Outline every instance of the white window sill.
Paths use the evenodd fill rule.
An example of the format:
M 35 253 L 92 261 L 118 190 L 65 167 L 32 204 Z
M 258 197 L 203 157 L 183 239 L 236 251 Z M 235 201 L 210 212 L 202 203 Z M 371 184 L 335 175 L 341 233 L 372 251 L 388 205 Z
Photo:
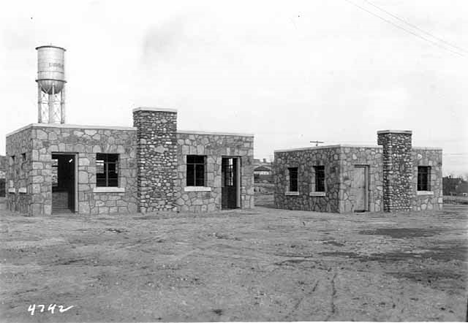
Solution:
M 95 187 L 94 189 L 93 187 L 93 192 L 96 193 L 123 193 L 125 192 L 125 188 L 121 187 Z
M 417 195 L 419 196 L 430 195 L 434 195 L 434 192 L 432 191 L 417 191 Z
M 285 192 L 285 195 L 290 196 L 298 196 L 299 194 L 299 192 Z
M 311 192 L 310 191 L 309 196 L 324 197 L 326 196 L 326 192 Z
M 8 193 L 12 193 L 15 194 L 16 193 L 16 189 L 14 188 L 9 188 L 8 191 Z
M 212 191 L 212 189 L 211 187 L 199 186 L 187 186 L 189 187 L 184 187 L 184 191 L 187 192 L 208 192 Z

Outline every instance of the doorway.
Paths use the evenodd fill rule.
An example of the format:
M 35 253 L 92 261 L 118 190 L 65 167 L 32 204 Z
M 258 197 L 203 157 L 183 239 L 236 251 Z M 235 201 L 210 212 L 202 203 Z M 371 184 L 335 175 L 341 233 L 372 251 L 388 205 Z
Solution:
M 353 191 L 355 199 L 354 208 L 354 212 L 364 212 L 368 211 L 369 197 L 368 183 L 369 179 L 368 180 L 369 174 L 369 169 L 367 165 L 355 165 L 354 172 L 353 187 Z
M 76 183 L 75 179 L 76 167 L 76 156 L 73 154 L 52 154 L 52 213 L 75 213 L 75 201 Z
M 234 209 L 240 207 L 240 159 L 237 157 L 223 157 L 222 160 L 222 209 Z

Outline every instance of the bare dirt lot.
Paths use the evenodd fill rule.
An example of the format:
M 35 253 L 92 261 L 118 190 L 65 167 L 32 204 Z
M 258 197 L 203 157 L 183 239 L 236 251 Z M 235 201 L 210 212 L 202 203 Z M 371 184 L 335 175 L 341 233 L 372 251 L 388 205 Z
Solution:
M 0 256 L 1 320 L 6 322 L 137 321 L 292 321 L 332 320 L 399 321 L 464 321 L 467 313 L 467 206 L 449 205 L 443 212 L 400 214 L 331 214 L 258 208 L 250 211 L 221 212 L 203 215 L 158 213 L 128 216 L 95 216 L 59 215 L 43 217 L 27 217 L 2 211 Z M 74 307 L 64 312 L 47 310 L 50 304 Z M 34 315 L 27 308 L 36 304 Z M 46 305 L 43 313 L 38 305 Z

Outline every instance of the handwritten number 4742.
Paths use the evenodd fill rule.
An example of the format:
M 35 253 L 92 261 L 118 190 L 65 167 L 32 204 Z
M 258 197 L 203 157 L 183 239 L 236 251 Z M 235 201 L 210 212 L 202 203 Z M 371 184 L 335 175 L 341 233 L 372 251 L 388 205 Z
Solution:
M 53 315 L 56 308 L 57 307 L 58 307 L 58 311 L 59 313 L 63 313 L 69 310 L 75 306 L 70 306 L 66 308 L 63 308 L 65 307 L 61 305 L 57 306 L 56 304 L 50 304 L 47 309 L 47 311 L 51 312 Z M 28 312 L 31 312 L 31 315 L 34 315 L 36 308 L 36 304 L 33 304 L 28 307 Z M 45 311 L 46 306 L 44 305 L 37 305 L 37 308 L 40 308 L 40 311 L 41 313 Z

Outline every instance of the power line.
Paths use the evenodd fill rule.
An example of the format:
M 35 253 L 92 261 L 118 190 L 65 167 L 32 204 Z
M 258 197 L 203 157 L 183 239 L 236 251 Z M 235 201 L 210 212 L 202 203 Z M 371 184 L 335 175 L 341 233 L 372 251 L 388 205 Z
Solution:
M 411 27 L 418 30 L 423 33 L 437 40 L 455 48 L 463 52 L 468 53 L 468 51 L 458 46 L 452 44 L 448 42 L 441 38 L 437 37 L 430 33 L 407 21 L 407 20 L 403 19 L 396 15 L 376 5 L 370 1 L 366 0 L 363 0 L 379 10 L 386 13 L 391 16 Z
M 440 44 L 420 35 L 400 26 L 385 18 L 369 10 L 365 9 L 365 8 L 354 3 L 348 0 L 345 0 L 345 1 L 358 8 L 382 20 L 400 29 L 417 37 L 430 43 L 443 49 L 451 52 L 460 56 L 464 57 L 466 56 L 458 52 L 452 50 L 441 45 Z

